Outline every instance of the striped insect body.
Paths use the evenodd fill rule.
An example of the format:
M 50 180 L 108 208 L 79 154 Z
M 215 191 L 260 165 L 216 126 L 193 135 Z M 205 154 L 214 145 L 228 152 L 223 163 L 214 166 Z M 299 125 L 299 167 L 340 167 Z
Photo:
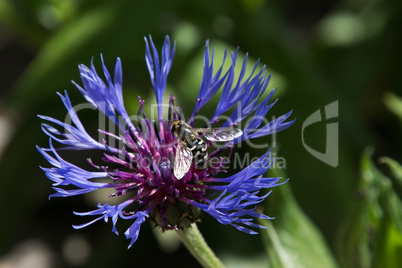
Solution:
M 193 161 L 196 168 L 201 168 L 208 159 L 207 145 L 202 137 L 214 142 L 223 141 L 230 141 L 242 135 L 242 131 L 240 129 L 232 127 L 218 128 L 193 128 L 183 121 L 178 120 L 172 123 L 171 131 L 172 135 L 176 137 L 178 141 L 174 163 L 174 174 L 177 179 L 182 179 L 190 168 Z

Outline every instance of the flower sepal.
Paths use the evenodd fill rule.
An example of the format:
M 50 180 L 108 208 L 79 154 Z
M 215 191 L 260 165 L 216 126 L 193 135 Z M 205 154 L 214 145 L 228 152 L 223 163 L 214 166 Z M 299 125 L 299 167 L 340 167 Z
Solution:
M 162 231 L 170 230 L 174 229 L 175 230 L 188 228 L 192 224 L 196 222 L 200 222 L 200 219 L 202 212 L 200 208 L 193 206 L 183 201 L 176 199 L 170 199 L 166 208 L 164 210 L 162 204 L 158 204 L 150 213 L 150 218 L 156 226 L 161 227 Z

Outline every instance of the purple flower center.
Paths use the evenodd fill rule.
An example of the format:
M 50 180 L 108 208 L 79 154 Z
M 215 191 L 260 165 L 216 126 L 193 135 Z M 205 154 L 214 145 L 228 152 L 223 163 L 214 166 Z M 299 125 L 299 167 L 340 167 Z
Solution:
M 181 228 L 185 227 L 198 219 L 199 209 L 195 215 L 194 209 L 187 205 L 188 199 L 199 203 L 206 204 L 205 195 L 208 188 L 208 179 L 220 172 L 223 158 L 215 159 L 211 165 L 209 159 L 201 166 L 196 164 L 192 161 L 190 168 L 183 178 L 177 179 L 173 171 L 174 160 L 180 138 L 174 136 L 171 131 L 172 122 L 168 120 L 160 122 L 158 127 L 156 123 L 149 120 L 145 115 L 141 101 L 141 106 L 138 115 L 138 127 L 130 127 L 121 139 L 124 144 L 120 150 L 111 150 L 104 154 L 103 162 L 107 162 L 107 166 L 94 166 L 105 171 L 114 180 L 115 192 L 110 197 L 124 195 L 132 191 L 136 192 L 131 199 L 137 205 L 133 207 L 133 211 L 124 210 L 123 215 L 134 215 L 138 210 L 145 211 L 150 211 L 151 219 L 164 230 Z M 181 119 L 171 97 L 169 118 L 176 120 Z M 207 150 L 212 146 L 214 142 L 207 142 Z

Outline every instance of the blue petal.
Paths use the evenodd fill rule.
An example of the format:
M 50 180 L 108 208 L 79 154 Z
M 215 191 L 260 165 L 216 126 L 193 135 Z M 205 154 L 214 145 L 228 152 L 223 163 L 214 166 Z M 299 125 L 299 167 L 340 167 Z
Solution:
M 84 87 L 82 87 L 73 81 L 72 82 L 83 95 L 87 101 L 107 116 L 124 131 L 125 127 L 119 120 L 119 117 L 116 111 L 121 115 L 128 126 L 133 127 L 132 123 L 125 109 L 122 96 L 122 73 L 121 62 L 119 58 L 117 59 L 115 67 L 115 84 L 112 83 L 111 77 L 104 64 L 102 55 L 101 57 L 102 63 L 102 68 L 107 82 L 107 86 L 98 75 L 92 59 L 91 64 L 91 68 L 89 68 L 83 64 L 79 65 L 80 76 Z
M 57 153 L 52 144 L 50 139 L 50 149 L 56 158 L 51 156 L 41 148 L 37 147 L 38 151 L 54 166 L 51 168 L 41 168 L 45 171 L 48 178 L 55 182 L 54 186 L 63 185 L 72 185 L 82 189 L 72 189 L 66 190 L 58 188 L 53 188 L 58 192 L 50 197 L 60 197 L 71 196 L 86 193 L 95 190 L 103 188 L 113 187 L 115 186 L 112 182 L 111 184 L 107 183 L 91 182 L 89 179 L 106 177 L 108 173 L 104 172 L 91 172 L 78 167 L 66 161 L 62 158 Z
M 151 82 L 153 86 L 155 92 L 158 108 L 158 117 L 159 121 L 163 120 L 162 108 L 163 100 L 163 96 L 166 88 L 167 80 L 168 75 L 172 64 L 175 53 L 175 42 L 173 43 L 173 47 L 174 48 L 170 49 L 170 40 L 169 36 L 166 36 L 162 49 L 162 60 L 160 63 L 158 52 L 152 40 L 151 36 L 149 36 L 149 41 L 151 46 L 153 57 L 152 57 L 149 46 L 148 40 L 144 37 L 146 43 L 145 54 L 145 58 L 147 66 L 149 71 Z
M 210 121 L 212 123 L 216 123 L 221 115 L 230 109 L 235 108 L 232 114 L 222 127 L 228 127 L 241 121 L 254 112 L 253 120 L 243 129 L 245 134 L 239 137 L 229 144 L 234 144 L 250 138 L 255 138 L 272 134 L 287 128 L 294 123 L 294 120 L 283 123 L 289 117 L 289 113 L 262 127 L 261 130 L 257 129 L 263 121 L 267 113 L 275 103 L 269 104 L 269 102 L 276 89 L 272 90 L 261 102 L 260 99 L 267 89 L 271 75 L 266 73 L 264 65 L 256 74 L 259 63 L 258 59 L 250 75 L 243 81 L 245 75 L 248 55 L 245 56 L 240 73 L 236 78 L 235 73 L 235 69 L 238 53 L 238 48 L 235 52 L 231 52 L 232 63 L 228 71 L 222 76 L 222 71 L 226 56 L 226 50 L 222 64 L 215 74 L 213 68 L 215 50 L 214 49 L 210 60 L 209 43 L 207 40 L 204 55 L 204 70 L 197 102 L 189 122 L 191 122 L 200 109 L 216 94 L 219 89 L 223 86 L 222 94 L 218 104 L 214 115 Z
M 262 120 L 266 114 L 274 104 L 276 101 L 272 104 L 268 105 L 269 102 L 276 89 L 271 91 L 265 98 L 264 100 L 257 104 L 261 95 L 265 92 L 266 86 L 263 89 L 262 87 L 256 88 L 252 86 L 254 85 L 250 85 L 246 87 L 246 91 L 243 95 L 243 97 L 232 114 L 222 127 L 230 126 L 232 124 L 240 122 L 253 112 L 256 111 L 253 117 L 252 122 L 258 119 Z
M 232 88 L 234 78 L 235 66 L 237 58 L 237 50 L 236 53 L 232 53 L 232 65 L 230 69 L 230 73 L 228 79 L 222 92 L 222 94 L 214 115 L 212 118 L 211 122 L 215 121 L 219 116 L 236 105 L 237 103 L 240 107 L 240 111 L 248 105 L 244 100 L 249 98 L 250 92 L 255 95 L 257 92 L 261 92 L 260 95 L 265 91 L 266 87 L 256 87 L 257 82 L 265 78 L 265 75 L 261 77 L 262 74 L 265 68 L 265 66 L 260 70 L 259 74 L 254 76 L 254 73 L 259 63 L 259 59 L 256 63 L 252 72 L 248 78 L 244 81 L 242 81 L 245 74 L 248 54 L 243 61 L 242 69 L 238 78 L 236 85 Z M 269 81 L 268 77 L 266 84 L 267 85 Z M 244 102 L 240 102 L 242 98 Z M 232 122 L 236 121 L 232 119 Z
M 282 123 L 292 114 L 292 110 L 286 114 L 276 119 L 271 121 L 268 123 L 263 127 L 259 129 L 255 132 L 248 136 L 249 139 L 254 138 L 256 138 L 268 135 L 279 132 L 291 126 L 295 121 L 295 119 L 292 120 L 288 122 Z
M 56 193 L 49 195 L 49 199 L 53 197 L 68 197 L 85 194 L 94 190 L 96 190 L 96 189 L 87 188 L 89 189 L 82 189 L 66 190 L 61 188 L 55 187 L 52 188 L 58 193 Z
M 128 115 L 124 105 L 122 87 L 122 67 L 120 58 L 117 58 L 114 71 L 114 84 L 109 73 L 104 63 L 103 56 L 101 55 L 102 66 L 105 77 L 109 86 L 108 97 L 111 101 L 113 106 L 123 118 L 127 126 L 134 127 Z
M 127 239 L 131 239 L 130 243 L 128 247 L 129 248 L 134 244 L 138 237 L 141 225 L 146 219 L 148 216 L 149 215 L 141 211 L 140 211 L 135 214 L 135 215 L 137 218 L 133 224 L 126 230 L 125 235 Z
M 233 72 L 233 67 L 222 77 L 220 77 L 222 72 L 223 66 L 226 59 L 226 49 L 225 51 L 223 59 L 221 66 L 215 74 L 213 72 L 214 57 L 215 53 L 215 48 L 212 54 L 211 63 L 209 62 L 210 58 L 209 49 L 209 41 L 207 40 L 206 42 L 204 56 L 204 65 L 203 76 L 201 82 L 198 98 L 199 102 L 196 106 L 191 117 L 191 118 L 195 116 L 198 112 L 201 107 L 202 107 L 212 98 L 222 85 L 228 75 Z M 231 86 L 231 82 L 227 82 L 226 85 Z
M 110 204 L 101 205 L 100 202 L 98 205 L 98 209 L 92 211 L 86 212 L 74 212 L 75 215 L 84 216 L 92 216 L 101 215 L 101 217 L 96 218 L 96 219 L 84 224 L 78 225 L 73 225 L 74 228 L 77 229 L 86 227 L 91 224 L 103 218 L 106 223 L 110 217 L 111 219 L 112 217 L 113 228 L 112 226 L 112 231 L 117 234 L 118 234 L 116 227 L 116 224 L 120 214 L 122 213 L 123 209 L 132 203 L 134 201 L 131 199 L 115 206 L 108 205 Z
M 67 133 L 62 133 L 55 128 L 47 124 L 42 124 L 42 130 L 50 137 L 56 140 L 62 144 L 68 145 L 68 149 L 104 149 L 104 145 L 98 142 L 91 137 L 86 131 L 79 119 L 72 105 L 68 95 L 66 91 L 64 96 L 59 93 L 58 94 L 62 100 L 69 114 L 71 121 L 74 125 L 74 126 L 60 121 L 56 119 L 46 116 L 38 115 L 39 118 L 43 119 L 58 125 L 65 129 Z

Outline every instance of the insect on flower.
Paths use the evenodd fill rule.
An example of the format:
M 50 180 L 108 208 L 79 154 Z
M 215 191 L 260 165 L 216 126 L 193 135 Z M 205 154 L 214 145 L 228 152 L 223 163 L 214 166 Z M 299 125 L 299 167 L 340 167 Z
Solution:
M 174 162 L 174 174 L 177 179 L 181 179 L 186 174 L 190 168 L 192 160 L 194 159 L 194 165 L 198 168 L 202 167 L 208 159 L 207 145 L 200 135 L 211 141 L 220 142 L 230 141 L 238 137 L 243 133 L 240 129 L 231 127 L 221 128 L 193 128 L 183 121 L 177 120 L 172 123 L 171 131 L 174 136 L 179 138 L 179 142 L 176 149 L 176 154 Z
M 112 231 L 118 234 L 116 223 L 120 220 L 133 221 L 125 233 L 131 247 L 138 237 L 141 225 L 147 218 L 164 231 L 183 229 L 200 220 L 200 212 L 205 212 L 224 225 L 229 224 L 241 231 L 251 234 L 257 234 L 252 228 L 265 228 L 252 222 L 253 218 L 271 219 L 265 215 L 255 211 L 256 206 L 270 194 L 261 191 L 283 184 L 278 179 L 263 176 L 276 160 L 271 157 L 271 149 L 241 170 L 230 176 L 225 175 L 224 157 L 216 157 L 221 153 L 246 140 L 262 137 L 284 130 L 293 124 L 295 119 L 287 121 L 292 111 L 270 121 L 266 120 L 266 115 L 276 102 L 271 100 L 275 90 L 267 91 L 270 78 L 264 67 L 258 69 L 258 60 L 250 74 L 246 77 L 247 54 L 244 59 L 239 74 L 235 70 L 238 51 L 231 52 L 231 64 L 228 70 L 222 70 L 226 59 L 226 50 L 221 65 L 216 71 L 213 67 L 215 51 L 210 55 L 208 40 L 205 45 L 203 75 L 195 107 L 188 121 L 184 121 L 174 97 L 170 94 L 167 115 L 163 112 L 163 98 L 175 52 L 175 43 L 171 46 L 170 38 L 166 36 L 160 55 L 151 38 L 145 38 L 145 58 L 156 97 L 158 108 L 155 120 L 148 119 L 144 110 L 144 101 L 139 96 L 139 108 L 135 122 L 128 114 L 123 103 L 121 60 L 117 59 L 112 78 L 101 57 L 104 79 L 99 76 L 93 63 L 88 67 L 80 64 L 79 70 L 83 86 L 73 83 L 88 102 L 106 116 L 118 127 L 120 133 L 111 133 L 99 128 L 100 133 L 106 134 L 109 140 L 98 140 L 89 135 L 74 108 L 67 93 L 59 94 L 71 121 L 63 122 L 48 116 L 38 116 L 47 122 L 42 124 L 42 129 L 50 137 L 49 148 L 37 148 L 52 167 L 41 167 L 53 184 L 54 193 L 49 197 L 67 197 L 84 194 L 101 189 L 110 189 L 109 197 L 124 196 L 125 200 L 116 205 L 98 203 L 98 208 L 88 212 L 73 212 L 77 215 L 94 217 L 90 222 L 72 227 L 82 228 L 101 220 L 112 219 Z M 91 166 L 90 171 L 63 159 L 58 150 L 100 151 L 103 157 L 94 157 L 88 160 Z M 221 97 L 208 124 L 209 128 L 199 129 L 194 127 L 194 120 L 201 110 L 217 93 L 221 88 Z M 216 127 L 223 114 L 229 111 L 232 113 Z M 223 146 L 214 147 L 215 142 L 223 142 Z M 54 147 L 54 142 L 61 144 L 61 148 Z M 235 127 L 241 123 L 242 128 Z

